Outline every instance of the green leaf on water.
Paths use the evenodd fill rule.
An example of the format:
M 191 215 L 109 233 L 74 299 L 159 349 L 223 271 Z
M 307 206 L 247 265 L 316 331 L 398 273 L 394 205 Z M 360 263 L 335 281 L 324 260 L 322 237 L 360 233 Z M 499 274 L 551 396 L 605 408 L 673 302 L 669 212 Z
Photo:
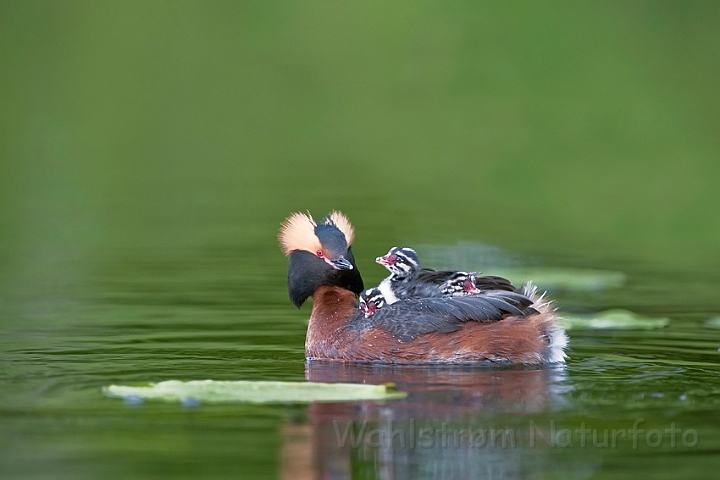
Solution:
M 515 284 L 522 284 L 528 281 L 533 281 L 541 290 L 556 291 L 571 291 L 596 292 L 611 288 L 616 288 L 625 284 L 626 276 L 623 272 L 601 270 L 581 269 L 529 267 L 525 268 L 495 268 L 489 269 L 483 274 L 503 276 Z
M 645 317 L 637 315 L 630 311 L 622 309 L 611 309 L 592 315 L 575 315 L 564 313 L 560 317 L 559 322 L 566 330 L 597 329 L 633 329 L 646 330 L 664 328 L 670 323 L 670 319 L 663 317 Z
M 169 380 L 140 387 L 114 385 L 103 387 L 103 392 L 107 397 L 144 400 L 159 400 L 167 402 L 185 402 L 189 400 L 210 403 L 253 403 L 257 404 L 274 403 L 342 402 L 347 401 L 395 399 L 405 397 L 407 393 L 395 391 L 393 384 L 381 385 L 371 385 L 339 383 L 293 382 L 267 381 L 215 381 L 211 380 L 185 381 Z
M 703 326 L 707 328 L 720 329 L 720 317 L 713 317 L 711 318 L 710 318 L 704 322 Z

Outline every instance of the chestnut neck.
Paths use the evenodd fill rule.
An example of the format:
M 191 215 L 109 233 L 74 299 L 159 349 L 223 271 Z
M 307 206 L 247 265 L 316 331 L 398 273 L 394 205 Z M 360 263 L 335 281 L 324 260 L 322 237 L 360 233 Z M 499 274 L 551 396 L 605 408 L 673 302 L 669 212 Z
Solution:
M 358 309 L 355 293 L 341 287 L 324 285 L 317 288 L 312 295 L 313 301 L 313 306 L 311 315 L 308 326 L 307 339 L 310 342 L 321 341 L 331 336 L 331 334 L 346 324 L 349 319 L 355 314 Z

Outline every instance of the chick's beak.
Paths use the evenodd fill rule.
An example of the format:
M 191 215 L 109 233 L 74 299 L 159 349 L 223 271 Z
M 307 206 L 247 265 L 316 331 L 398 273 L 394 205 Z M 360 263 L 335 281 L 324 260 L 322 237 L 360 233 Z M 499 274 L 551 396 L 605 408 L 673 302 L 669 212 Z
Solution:
M 361 304 L 360 308 L 366 318 L 370 317 L 374 314 L 376 309 L 376 305 L 373 303 L 369 303 L 367 304 Z
M 477 287 L 475 283 L 477 278 L 473 275 L 466 279 L 463 284 L 463 288 L 464 292 L 471 295 L 475 295 L 481 292 Z
M 377 263 L 383 266 L 389 266 L 394 265 L 396 256 L 395 258 L 395 255 L 385 256 L 376 257 L 376 263 Z

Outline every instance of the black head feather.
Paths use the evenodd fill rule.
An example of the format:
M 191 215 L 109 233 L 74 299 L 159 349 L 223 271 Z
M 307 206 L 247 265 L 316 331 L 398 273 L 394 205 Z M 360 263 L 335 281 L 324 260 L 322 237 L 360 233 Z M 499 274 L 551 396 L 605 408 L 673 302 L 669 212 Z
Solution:
M 348 249 L 348 245 L 344 234 L 333 224 L 328 223 L 326 224 L 319 224 L 314 228 L 314 232 L 323 247 L 328 253 L 330 258 L 334 260 L 335 259 L 345 255 Z
M 348 248 L 344 256 L 354 267 L 350 270 L 340 270 L 332 268 L 328 263 L 309 252 L 302 250 L 294 250 L 289 256 L 288 279 L 288 289 L 290 300 L 299 308 L 314 292 L 319 287 L 324 285 L 341 287 L 358 294 L 364 290 L 363 280 L 357 268 L 351 248 Z

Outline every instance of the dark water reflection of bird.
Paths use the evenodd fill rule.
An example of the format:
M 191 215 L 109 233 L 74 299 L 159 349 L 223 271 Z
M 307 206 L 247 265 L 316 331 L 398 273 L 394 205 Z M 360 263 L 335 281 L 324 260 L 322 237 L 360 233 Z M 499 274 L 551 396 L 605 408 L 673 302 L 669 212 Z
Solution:
M 541 368 L 466 366 L 422 366 L 358 365 L 328 362 L 310 362 L 306 368 L 306 379 L 315 382 L 342 382 L 376 384 L 393 383 L 399 391 L 407 392 L 407 396 L 399 400 L 309 404 L 306 423 L 286 425 L 284 429 L 283 478 L 292 479 L 314 478 L 333 479 L 362 478 L 397 479 L 524 478 L 540 470 L 551 468 L 552 458 L 548 422 L 531 420 L 563 406 L 566 402 L 564 393 L 568 390 L 564 367 Z M 587 460 L 581 462 L 575 479 L 595 470 Z

